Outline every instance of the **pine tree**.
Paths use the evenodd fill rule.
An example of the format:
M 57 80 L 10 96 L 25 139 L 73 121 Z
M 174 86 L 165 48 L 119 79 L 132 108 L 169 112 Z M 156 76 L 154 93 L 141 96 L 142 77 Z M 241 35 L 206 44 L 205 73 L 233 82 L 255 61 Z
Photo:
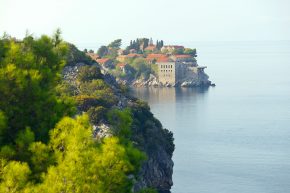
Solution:
M 160 47 L 161 49 L 164 45 L 164 43 L 162 39 L 160 42 Z

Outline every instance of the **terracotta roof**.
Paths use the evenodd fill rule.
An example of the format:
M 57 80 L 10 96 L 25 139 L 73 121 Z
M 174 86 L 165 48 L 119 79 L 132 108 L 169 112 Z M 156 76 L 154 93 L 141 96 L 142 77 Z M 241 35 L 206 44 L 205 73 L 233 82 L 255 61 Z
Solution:
M 132 54 L 125 55 L 128 57 L 141 57 L 143 55 L 141 54 L 136 54 L 132 53 Z
M 154 59 L 155 58 L 156 59 L 162 57 L 168 57 L 164 54 L 148 54 L 147 57 L 149 59 Z
M 121 67 L 120 68 L 127 66 L 126 65 L 125 63 L 119 63 L 118 62 L 117 67 Z
M 97 62 L 101 64 L 103 64 L 109 61 L 111 59 L 107 58 L 103 58 L 101 59 L 97 59 Z
M 165 57 L 161 57 L 157 59 L 157 62 L 160 62 L 158 63 L 163 62 L 169 62 L 170 60 L 166 55 Z

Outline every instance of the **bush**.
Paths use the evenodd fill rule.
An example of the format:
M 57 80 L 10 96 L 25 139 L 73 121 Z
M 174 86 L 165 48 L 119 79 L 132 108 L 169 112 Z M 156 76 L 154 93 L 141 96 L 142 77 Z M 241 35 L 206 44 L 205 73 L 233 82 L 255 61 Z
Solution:
M 102 72 L 101 74 L 100 68 L 95 65 L 93 66 L 89 66 L 85 65 L 87 66 L 83 66 L 79 68 L 79 71 L 77 76 L 77 80 L 81 82 L 85 82 L 94 80 L 95 79 L 102 79 L 103 77 Z
M 105 117 L 105 116 L 107 109 L 101 106 L 97 106 L 95 107 L 91 107 L 87 112 L 90 118 L 90 121 L 94 124 L 96 124 Z

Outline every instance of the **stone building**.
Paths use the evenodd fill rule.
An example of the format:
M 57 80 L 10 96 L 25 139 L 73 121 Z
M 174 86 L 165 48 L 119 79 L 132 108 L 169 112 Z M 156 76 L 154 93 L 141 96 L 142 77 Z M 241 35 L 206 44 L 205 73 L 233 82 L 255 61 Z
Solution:
M 159 58 L 156 63 L 158 66 L 158 79 L 161 84 L 174 86 L 178 84 L 181 85 L 185 82 L 190 82 L 193 84 L 207 84 L 208 80 L 208 76 L 204 73 L 204 69 L 207 67 L 202 67 L 198 66 L 195 58 L 189 55 L 173 55 L 169 57 L 167 57 Z
M 169 84 L 174 85 L 176 82 L 176 72 L 175 74 L 176 67 L 175 62 L 171 59 L 167 57 L 166 58 L 162 58 L 157 60 L 156 64 L 158 65 L 158 79 L 160 83 L 165 84 Z
M 113 60 L 112 60 L 108 58 L 103 58 L 95 60 L 103 67 L 106 68 L 114 68 L 114 64 Z

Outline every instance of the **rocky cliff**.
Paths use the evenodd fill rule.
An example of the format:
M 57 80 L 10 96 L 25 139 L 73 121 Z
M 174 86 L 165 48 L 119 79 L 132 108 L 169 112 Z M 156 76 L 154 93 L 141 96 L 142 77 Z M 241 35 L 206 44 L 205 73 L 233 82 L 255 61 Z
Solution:
M 169 130 L 163 128 L 161 124 L 152 114 L 149 107 L 146 103 L 131 96 L 125 91 L 125 89 L 118 84 L 114 77 L 108 74 L 103 74 L 102 78 L 111 89 L 115 99 L 109 106 L 109 108 L 113 108 L 124 109 L 129 107 L 131 110 L 133 115 L 132 132 L 131 141 L 141 150 L 146 153 L 147 157 L 142 166 L 137 179 L 135 179 L 134 188 L 135 193 L 143 188 L 150 187 L 157 189 L 161 193 L 169 192 L 172 185 L 173 162 L 171 158 L 174 150 L 173 135 Z M 64 81 L 72 87 L 72 92 L 77 96 L 79 92 L 79 89 L 77 85 L 77 77 L 80 72 L 80 69 L 88 65 L 85 63 L 80 63 L 76 60 L 69 63 L 71 64 L 64 68 L 63 75 Z M 91 120 L 94 130 L 94 137 L 98 139 L 113 135 L 112 128 L 106 119 L 102 119 L 98 120 Z M 88 98 L 83 101 L 81 105 L 78 105 L 78 109 L 79 113 L 86 111 L 92 107 L 98 106 Z

